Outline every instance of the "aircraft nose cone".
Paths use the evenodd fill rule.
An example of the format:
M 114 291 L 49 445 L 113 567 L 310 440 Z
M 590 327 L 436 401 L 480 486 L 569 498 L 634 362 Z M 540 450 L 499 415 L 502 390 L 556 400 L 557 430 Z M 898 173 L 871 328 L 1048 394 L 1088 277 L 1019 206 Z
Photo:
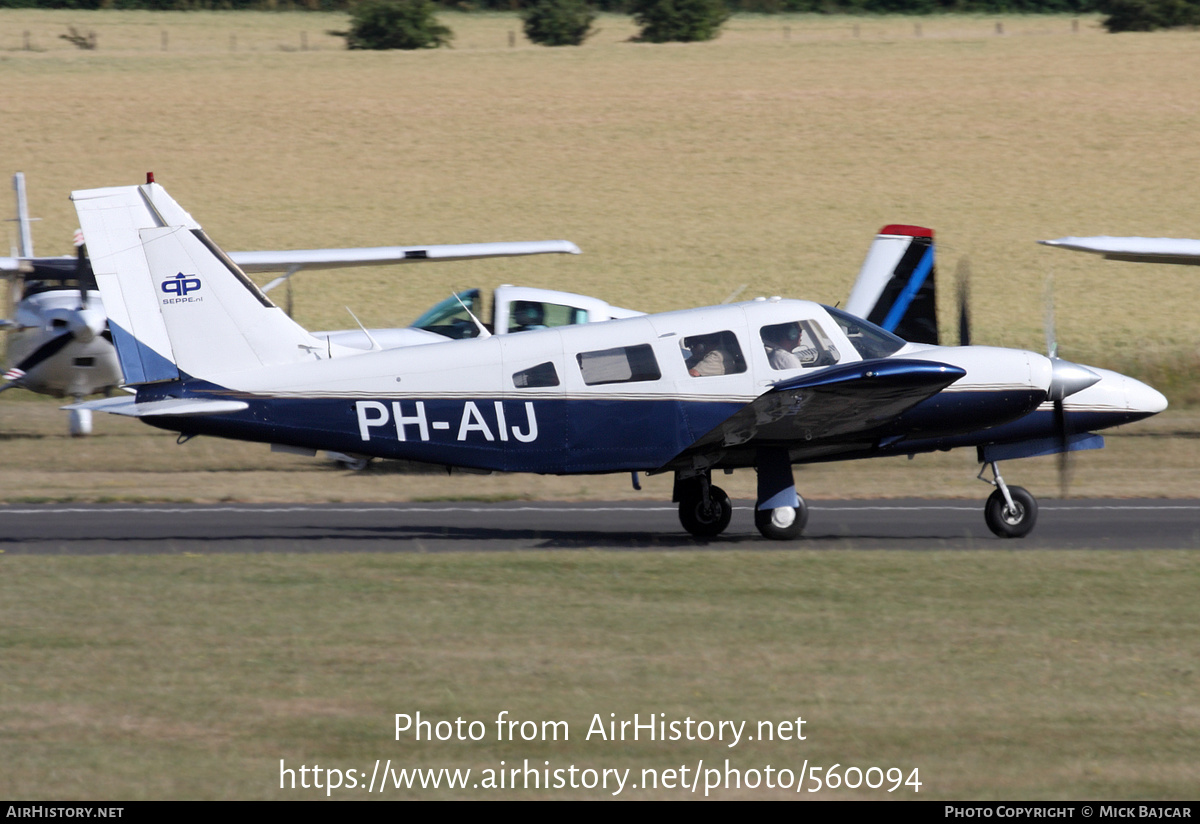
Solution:
M 1151 387 L 1132 378 L 1125 378 L 1125 392 L 1127 405 L 1132 410 L 1142 412 L 1148 415 L 1158 414 L 1168 408 L 1168 401 L 1164 395 Z

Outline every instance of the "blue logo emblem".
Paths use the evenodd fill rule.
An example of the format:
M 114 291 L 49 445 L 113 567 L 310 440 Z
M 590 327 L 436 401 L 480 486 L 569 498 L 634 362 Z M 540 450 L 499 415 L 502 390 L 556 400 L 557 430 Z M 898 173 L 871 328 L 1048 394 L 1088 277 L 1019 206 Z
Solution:
M 161 285 L 164 292 L 183 297 L 187 296 L 189 292 L 197 291 L 201 289 L 201 281 L 195 276 L 188 277 L 182 273 L 179 273 L 172 278 L 169 278 L 163 281 Z

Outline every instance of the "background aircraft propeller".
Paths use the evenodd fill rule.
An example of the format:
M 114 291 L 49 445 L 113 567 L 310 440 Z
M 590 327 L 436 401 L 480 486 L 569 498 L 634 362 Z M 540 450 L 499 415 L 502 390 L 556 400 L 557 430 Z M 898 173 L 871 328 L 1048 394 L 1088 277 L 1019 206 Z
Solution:
M 964 256 L 959 259 L 956 269 L 957 295 L 958 305 L 958 342 L 960 346 L 971 346 L 970 297 L 970 265 L 968 257 Z

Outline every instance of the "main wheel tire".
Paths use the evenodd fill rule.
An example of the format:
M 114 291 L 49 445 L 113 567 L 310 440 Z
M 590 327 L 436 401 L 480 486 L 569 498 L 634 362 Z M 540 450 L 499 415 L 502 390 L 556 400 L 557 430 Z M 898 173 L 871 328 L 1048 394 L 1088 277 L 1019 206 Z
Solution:
M 755 510 L 755 524 L 761 534 L 766 538 L 773 540 L 794 540 L 802 534 L 807 522 L 808 513 L 807 506 L 804 500 L 800 497 L 798 508 L 786 507 L 769 510 Z
M 721 534 L 729 525 L 732 514 L 732 504 L 727 494 L 720 488 L 714 485 L 709 485 L 709 500 L 705 503 L 700 493 L 700 484 L 694 484 L 683 497 L 679 505 L 679 518 L 684 529 L 694 536 L 701 538 L 710 538 Z
M 1020 538 L 1026 536 L 1035 526 L 1038 513 L 1038 506 L 1035 498 L 1023 487 L 1009 485 L 1008 489 L 1014 505 L 1014 510 L 1010 511 L 1002 491 L 998 488 L 988 498 L 985 507 L 985 520 L 990 530 L 1000 538 Z

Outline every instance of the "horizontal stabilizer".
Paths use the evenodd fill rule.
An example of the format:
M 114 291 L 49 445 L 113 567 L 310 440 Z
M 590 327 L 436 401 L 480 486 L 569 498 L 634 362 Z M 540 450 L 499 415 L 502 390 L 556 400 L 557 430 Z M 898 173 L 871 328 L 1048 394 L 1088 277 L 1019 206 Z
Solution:
M 1044 245 L 1099 254 L 1107 259 L 1121 261 L 1200 265 L 1200 240 L 1194 239 L 1095 236 L 1091 237 L 1068 237 L 1038 242 Z
M 374 247 L 306 250 L 233 252 L 228 255 L 244 272 L 251 273 L 285 271 L 292 269 L 327 269 L 437 261 L 448 261 L 545 254 L 581 254 L 576 244 L 563 240 L 543 241 L 482 243 L 447 245 Z
M 695 455 L 735 447 L 753 440 L 756 444 L 773 443 L 785 448 L 834 437 L 845 439 L 870 435 L 909 409 L 939 392 L 965 375 L 966 370 L 952 365 L 924 360 L 876 359 L 829 367 L 814 374 L 782 381 L 737 412 L 670 461 L 665 469 Z
M 100 400 L 77 403 L 60 407 L 65 410 L 83 409 L 133 417 L 184 416 L 215 415 L 241 411 L 248 408 L 248 404 L 240 401 L 198 398 L 187 398 L 167 399 L 140 403 L 133 397 L 114 397 Z

